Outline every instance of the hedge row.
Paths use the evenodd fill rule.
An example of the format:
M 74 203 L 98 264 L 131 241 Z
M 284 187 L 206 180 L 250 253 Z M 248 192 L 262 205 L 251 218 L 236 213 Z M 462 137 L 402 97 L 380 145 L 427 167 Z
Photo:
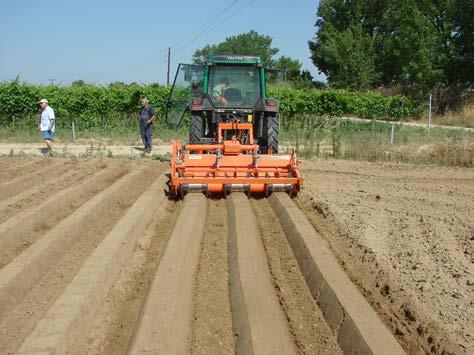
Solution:
M 159 116 L 163 117 L 165 110 L 165 106 L 169 93 L 169 88 L 156 85 L 133 85 L 115 84 L 107 86 L 89 85 L 60 87 L 32 85 L 15 81 L 0 83 L 0 124 L 9 124 L 14 121 L 19 122 L 38 113 L 37 101 L 41 98 L 47 98 L 51 106 L 55 109 L 56 115 L 66 121 L 74 120 L 82 125 L 91 127 L 105 123 L 113 118 L 127 116 L 138 111 L 140 97 L 145 96 L 149 98 Z M 386 96 L 373 92 L 353 92 L 341 90 L 304 90 L 289 88 L 269 88 L 268 95 L 273 98 L 280 100 L 281 107 L 280 111 L 287 122 L 297 120 L 299 115 L 310 114 L 336 116 L 351 115 L 370 117 L 396 119 L 409 116 L 419 116 L 420 108 L 407 97 L 399 96 Z
M 336 117 L 352 115 L 362 117 L 377 118 L 396 119 L 408 117 L 418 117 L 421 113 L 421 107 L 413 101 L 407 97 L 399 95 L 393 96 L 384 96 L 376 92 L 357 92 L 342 90 L 309 90 L 286 88 L 271 88 L 268 95 L 280 100 L 282 113 L 286 116 L 293 117 L 304 114 L 330 115 L 328 116 Z

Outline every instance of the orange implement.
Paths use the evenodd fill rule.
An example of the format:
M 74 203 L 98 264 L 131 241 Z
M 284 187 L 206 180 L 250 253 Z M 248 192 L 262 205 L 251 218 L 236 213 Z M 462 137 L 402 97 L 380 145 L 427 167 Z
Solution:
M 285 191 L 295 197 L 302 184 L 302 179 L 297 168 L 299 163 L 296 158 L 295 152 L 285 155 L 259 154 L 257 145 L 253 144 L 252 125 L 243 123 L 228 123 L 219 125 L 218 136 L 218 141 L 223 143 L 211 144 L 193 144 L 183 145 L 178 141 L 173 141 L 171 165 L 170 188 L 172 195 L 181 196 L 188 192 L 201 191 L 210 195 L 222 195 L 234 191 L 243 191 L 253 195 L 264 195 L 276 191 Z M 250 132 L 248 140 L 251 144 L 242 144 L 235 136 L 228 140 L 223 140 L 222 130 L 240 131 L 245 130 Z

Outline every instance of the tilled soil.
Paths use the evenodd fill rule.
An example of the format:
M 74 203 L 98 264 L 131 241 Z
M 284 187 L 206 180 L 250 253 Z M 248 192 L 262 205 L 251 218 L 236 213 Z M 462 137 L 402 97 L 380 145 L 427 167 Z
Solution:
M 133 256 L 120 272 L 120 277 L 106 296 L 104 306 L 96 317 L 96 321 L 89 333 L 88 340 L 87 352 L 91 353 L 114 354 L 125 353 L 139 313 L 142 301 L 145 297 L 150 280 L 155 272 L 158 261 L 163 252 L 175 222 L 181 204 L 168 201 L 163 214 L 156 214 L 148 226 L 143 236 L 135 243 Z
M 115 353 L 135 352 L 137 339 L 149 339 L 148 349 L 163 349 L 170 345 L 155 344 L 151 328 L 139 326 L 146 317 L 169 341 L 179 341 L 189 353 L 242 353 L 237 344 L 262 340 L 244 338 L 250 336 L 235 319 L 247 320 L 235 310 L 248 312 L 249 326 L 265 331 L 273 326 L 264 322 L 273 319 L 281 323 L 276 328 L 289 338 L 288 348 L 302 354 L 341 353 L 337 338 L 310 291 L 278 218 L 267 199 L 236 198 L 241 209 L 231 219 L 229 209 L 235 199 L 173 201 L 166 196 L 167 164 L 155 160 L 0 158 L 0 349 L 0 353 L 26 352 Z M 469 170 L 316 160 L 304 162 L 302 171 L 306 185 L 297 201 L 316 231 L 324 237 L 351 278 L 409 353 L 439 352 L 452 346 L 471 349 L 470 327 L 472 290 L 473 174 Z M 186 228 L 195 222 L 182 212 L 195 210 L 199 201 L 205 221 L 202 232 Z M 149 295 L 156 291 L 175 304 L 156 308 Z M 251 234 L 230 237 L 233 223 L 240 224 L 253 224 L 248 230 Z M 269 302 L 263 304 L 273 315 L 259 317 L 259 287 Z M 169 324 L 153 324 L 154 316 L 149 311 L 166 313 Z M 250 264 L 260 269 L 254 271 L 267 287 L 252 281 Z M 170 289 L 156 288 L 156 279 L 172 281 Z M 243 248 L 247 237 L 260 252 L 251 253 Z M 184 339 L 173 329 L 175 320 L 184 326 Z M 240 272 L 246 283 L 235 286 Z M 169 293 L 184 289 L 189 291 L 186 295 Z M 241 299 L 231 295 L 241 287 Z M 242 253 L 230 263 L 230 254 Z M 248 255 L 260 255 L 255 263 Z M 237 299 L 248 304 L 231 304 Z M 188 253 L 193 260 L 181 258 Z M 186 240 L 200 243 L 179 243 Z M 252 214 L 242 214 L 242 208 Z
M 474 209 L 474 171 L 470 169 L 357 162 L 315 159 L 303 163 L 302 174 L 305 178 L 305 188 L 297 201 L 315 227 L 330 243 L 333 250 L 351 277 L 407 350 L 412 353 L 452 351 L 469 353 L 474 351 L 473 313 Z
M 63 249 L 58 251 L 50 262 L 49 270 L 33 283 L 31 283 L 27 294 L 12 308 L 6 314 L 0 314 L 0 327 L 3 336 L 0 345 L 0 352 L 15 352 L 22 340 L 45 314 L 49 307 L 75 275 L 80 268 L 83 262 L 97 246 L 115 223 L 131 205 L 134 197 L 146 189 L 146 184 L 156 177 L 157 169 L 153 167 L 147 171 L 137 176 L 137 181 L 112 199 L 100 216 L 95 216 L 84 230 L 78 229 L 68 231 L 71 242 Z M 3 253 L 1 265 L 7 264 L 13 259 L 14 255 L 21 255 L 22 250 L 27 250 L 30 244 L 34 246 L 34 241 L 40 238 L 53 227 L 52 223 L 56 221 L 52 218 L 51 227 L 43 228 L 34 228 L 26 233 L 31 238 L 28 244 L 22 244 L 22 249 L 14 249 L 11 254 Z M 73 202 L 76 207 L 83 203 L 88 199 L 79 199 Z M 58 213 L 65 211 L 72 213 L 74 209 L 69 210 L 59 207 Z M 42 211 L 46 215 L 54 215 L 55 211 Z M 115 162 L 111 161 L 110 169 L 115 169 Z M 3 238 L 8 237 L 8 233 L 1 234 Z M 116 180 L 109 180 L 108 184 L 112 184 Z M 62 221 L 67 221 L 68 213 Z M 90 198 L 91 194 L 85 197 Z M 93 191 L 95 194 L 99 191 Z
M 208 215 L 204 234 L 201 246 L 201 255 L 195 282 L 194 295 L 193 329 L 191 347 L 191 352 L 197 354 L 221 354 L 232 353 L 235 345 L 232 327 L 232 317 L 230 309 L 227 262 L 228 256 L 228 234 L 225 201 L 221 200 L 208 200 Z
M 300 354 L 319 354 L 324 353 L 337 354 L 341 353 L 337 340 L 324 320 L 323 315 L 307 287 L 304 277 L 299 269 L 298 264 L 287 241 L 276 216 L 266 200 L 256 200 L 252 203 L 254 212 L 258 219 L 262 240 L 269 263 L 274 286 L 288 322 L 291 334 Z
M 149 296 L 151 284 L 175 227 L 190 222 L 181 213 L 183 202 L 168 200 L 166 193 L 166 164 L 155 161 L 132 161 L 113 159 L 26 159 L 0 158 L 2 169 L 0 176 L 0 246 L 0 293 L 6 296 L 0 300 L 0 353 L 56 351 L 60 352 L 119 353 L 132 352 L 139 322 L 146 315 L 144 305 Z M 226 200 L 207 199 L 206 219 L 197 257 L 192 292 L 192 313 L 189 317 L 189 338 L 184 340 L 190 353 L 233 353 L 236 347 L 235 338 L 241 336 L 234 329 L 229 283 L 229 232 Z M 268 275 L 270 289 L 280 301 L 283 320 L 299 353 L 340 352 L 335 336 L 324 320 L 306 285 L 276 217 L 267 201 L 261 200 L 254 203 L 259 222 L 265 269 Z M 117 227 L 124 219 L 144 232 L 124 231 Z
M 2 222 L 19 211 L 17 210 L 28 208 L 29 206 L 38 205 L 53 194 L 70 186 L 78 184 L 95 173 L 107 167 L 106 162 L 99 160 L 93 160 L 83 163 L 77 160 L 72 160 L 67 172 L 54 178 L 43 181 L 34 180 L 30 182 L 29 186 L 21 192 L 0 202 L 0 222 Z

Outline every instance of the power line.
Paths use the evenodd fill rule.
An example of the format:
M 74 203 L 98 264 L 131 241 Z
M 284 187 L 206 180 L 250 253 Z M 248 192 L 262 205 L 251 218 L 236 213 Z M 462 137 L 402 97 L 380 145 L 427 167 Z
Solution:
M 228 11 L 232 7 L 233 7 L 238 0 L 233 0 L 232 2 L 222 9 L 202 25 L 196 29 L 188 35 L 183 39 L 176 43 L 175 43 L 174 47 L 178 46 L 179 44 L 184 42 L 196 32 L 200 31 L 204 26 L 206 26 L 216 18 Z M 149 64 L 163 58 L 167 57 L 167 53 L 161 55 L 161 56 L 157 57 L 160 53 L 167 52 L 168 48 L 163 49 L 155 52 L 155 53 L 145 57 L 143 57 L 141 62 L 129 65 L 124 68 L 132 67 Z
M 228 20 L 235 16 L 240 12 L 249 6 L 257 0 L 251 0 L 238 9 L 233 13 L 229 16 L 220 21 L 212 26 L 207 26 L 204 30 L 199 33 L 191 40 L 181 47 L 177 49 L 174 53 L 180 52 L 193 43 L 198 39 L 212 31 Z
M 190 45 L 196 41 L 196 40 L 212 31 L 218 27 L 222 24 L 238 14 L 240 12 L 249 6 L 257 0 L 250 0 L 250 1 L 246 3 L 246 4 L 239 8 L 230 15 L 226 17 L 217 23 L 212 25 L 213 26 L 207 26 L 191 40 L 173 52 L 175 54 L 181 52 Z M 180 56 L 175 57 L 175 59 L 179 59 L 184 57 L 184 55 L 180 55 Z
M 159 60 L 168 56 L 168 53 L 162 53 L 168 51 L 168 48 L 163 49 L 143 58 L 139 63 L 131 64 L 118 68 L 108 75 L 116 77 L 118 74 L 122 74 L 124 72 L 134 71 L 134 69 L 153 63 Z M 197 32 L 202 31 L 202 29 L 207 27 L 217 18 L 224 14 L 236 4 L 238 0 L 234 0 L 218 12 L 208 20 L 187 36 L 175 44 L 177 45 L 186 41 Z M 159 54 L 163 54 L 160 57 Z
M 175 48 L 176 47 L 180 44 L 187 41 L 190 37 L 194 36 L 196 32 L 201 32 L 199 31 L 203 30 L 216 19 L 220 16 L 224 14 L 237 3 L 238 0 L 234 0 L 228 5 L 220 11 L 217 13 L 202 25 L 199 27 L 191 34 L 182 40 L 175 44 Z
M 232 18 L 255 2 L 257 0 L 251 0 L 223 19 L 216 23 L 212 22 L 225 13 L 236 4 L 238 0 L 234 0 L 228 5 L 213 16 L 198 28 L 198 33 L 193 35 L 192 39 L 188 41 L 182 46 L 173 51 L 173 54 L 177 54 L 184 51 L 188 47 L 196 41 L 196 40 L 209 33 L 224 23 Z M 109 73 L 108 77 L 116 78 L 125 71 L 128 73 L 136 73 L 145 70 L 144 66 L 148 64 L 155 63 L 158 59 L 167 58 L 156 65 L 159 66 L 168 62 L 168 54 L 166 53 L 157 58 L 153 56 L 148 56 L 153 59 L 134 65 L 129 65 L 127 69 L 117 71 L 111 75 Z M 185 56 L 182 54 L 174 57 L 175 59 L 179 59 Z M 184 39 L 176 43 L 183 43 Z
M 246 3 L 246 4 L 239 8 L 230 15 L 225 18 L 212 26 L 207 26 L 190 41 L 184 45 L 173 52 L 175 54 L 181 52 L 187 47 L 193 43 L 199 38 L 212 31 L 218 27 L 222 24 L 238 14 L 240 12 L 249 6 L 257 0 L 250 0 L 250 1 Z M 184 57 L 183 53 L 180 55 L 176 57 L 175 55 L 175 59 L 180 59 Z
M 232 14 L 216 24 L 207 31 L 206 33 L 208 33 L 220 26 L 222 24 L 238 14 L 240 12 L 249 6 L 257 0 L 250 0 L 250 1 L 236 11 Z
M 167 56 L 167 54 L 163 54 L 163 55 L 155 59 L 153 59 L 137 64 L 130 64 L 112 72 L 107 73 L 103 73 L 102 77 L 115 77 L 120 74 L 127 72 L 133 71 L 138 68 L 141 68 L 156 61 L 157 60 L 168 57 Z

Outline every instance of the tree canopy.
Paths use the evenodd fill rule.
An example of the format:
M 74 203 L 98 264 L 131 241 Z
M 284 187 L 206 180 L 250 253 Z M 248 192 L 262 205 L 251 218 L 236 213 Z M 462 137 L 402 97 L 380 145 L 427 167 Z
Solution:
M 251 29 L 251 31 L 234 36 L 228 37 L 221 43 L 210 45 L 206 45 L 204 48 L 196 50 L 193 55 L 193 61 L 197 64 L 202 64 L 209 55 L 246 55 L 259 56 L 262 60 L 265 67 L 278 70 L 282 79 L 291 83 L 294 83 L 298 86 L 311 85 L 312 78 L 309 72 L 301 72 L 302 65 L 301 62 L 286 56 L 275 58 L 280 49 L 272 46 L 272 37 L 267 35 L 263 35 Z
M 396 88 L 399 92 L 421 98 L 431 92 L 437 93 L 438 103 L 441 110 L 454 106 L 459 103 L 462 93 L 471 90 L 474 72 L 473 53 L 474 34 L 472 15 L 474 8 L 474 0 L 380 0 L 376 1 L 364 0 L 321 0 L 317 11 L 316 32 L 315 40 L 309 42 L 313 62 L 327 77 L 330 85 L 337 88 L 368 89 L 382 86 Z
M 216 54 L 221 55 L 236 55 L 234 54 L 259 56 L 262 60 L 265 66 L 272 66 L 274 62 L 273 58 L 279 51 L 279 49 L 272 47 L 272 37 L 266 35 L 262 35 L 253 30 L 252 30 L 247 33 L 240 34 L 235 36 L 228 37 L 222 42 L 218 44 L 208 45 L 201 49 L 196 50 L 193 56 L 194 62 L 200 64 L 204 62 L 208 56 Z

